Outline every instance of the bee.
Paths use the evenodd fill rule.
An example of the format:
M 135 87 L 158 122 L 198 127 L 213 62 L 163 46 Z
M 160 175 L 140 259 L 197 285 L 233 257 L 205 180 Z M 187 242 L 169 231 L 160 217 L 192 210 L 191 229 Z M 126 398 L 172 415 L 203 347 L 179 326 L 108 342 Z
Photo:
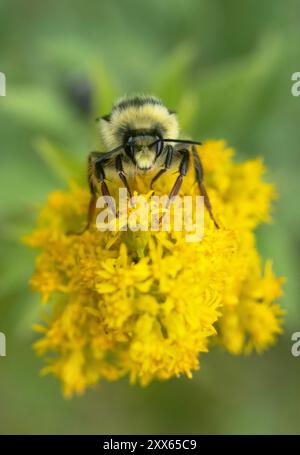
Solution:
M 122 98 L 113 105 L 111 113 L 99 118 L 100 134 L 105 147 L 109 152 L 91 152 L 88 158 L 88 179 L 91 197 L 88 215 L 87 229 L 93 220 L 99 186 L 103 196 L 110 196 L 107 180 L 119 178 L 127 190 L 130 198 L 132 193 L 129 183 L 130 177 L 137 174 L 144 175 L 150 172 L 154 173 L 151 183 L 151 187 L 164 174 L 179 171 L 169 195 L 169 203 L 179 193 L 183 179 L 187 173 L 192 160 L 196 179 L 201 194 L 204 198 L 204 204 L 216 228 L 219 228 L 213 214 L 212 207 L 203 180 L 203 167 L 199 156 L 194 145 L 201 145 L 200 142 L 179 138 L 179 126 L 176 113 L 169 110 L 157 97 L 141 95 Z

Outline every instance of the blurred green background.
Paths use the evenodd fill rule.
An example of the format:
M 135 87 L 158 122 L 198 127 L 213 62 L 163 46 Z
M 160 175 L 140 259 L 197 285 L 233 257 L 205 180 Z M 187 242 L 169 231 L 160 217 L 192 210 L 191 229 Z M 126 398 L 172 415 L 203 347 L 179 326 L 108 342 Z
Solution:
M 102 434 L 169 433 L 300 433 L 300 359 L 291 356 L 291 333 L 300 330 L 299 280 L 300 246 L 298 196 L 300 192 L 299 163 L 300 127 L 300 99 L 291 95 L 291 74 L 300 70 L 300 5 L 298 1 L 264 0 L 239 1 L 189 0 L 106 0 L 74 1 L 0 0 L 0 70 L 7 76 L 7 97 L 0 97 L 0 187 L 1 191 L 0 330 L 7 336 L 7 357 L 0 359 L 0 433 L 98 433 Z M 19 238 L 33 227 L 38 207 L 43 203 L 49 191 L 65 187 L 69 177 L 78 171 L 74 166 L 74 157 L 84 171 L 87 153 L 99 147 L 94 118 L 109 111 L 116 96 L 135 91 L 150 92 L 162 97 L 169 107 L 178 111 L 183 129 L 197 139 L 224 138 L 237 150 L 237 160 L 262 155 L 269 169 L 268 178 L 277 183 L 280 195 L 274 211 L 274 225 L 261 227 L 258 232 L 259 244 L 263 257 L 273 257 L 275 273 L 288 277 L 282 302 L 287 312 L 284 334 L 277 345 L 262 356 L 235 357 L 215 349 L 202 357 L 202 369 L 190 380 L 184 378 L 162 383 L 155 382 L 145 389 L 129 386 L 127 380 L 111 384 L 105 383 L 81 397 L 66 401 L 62 398 L 58 382 L 51 377 L 41 378 L 38 373 L 43 361 L 36 358 L 31 346 L 35 336 L 30 329 L 39 312 L 38 297 L 29 290 L 27 283 L 33 268 L 35 254 L 20 243 Z

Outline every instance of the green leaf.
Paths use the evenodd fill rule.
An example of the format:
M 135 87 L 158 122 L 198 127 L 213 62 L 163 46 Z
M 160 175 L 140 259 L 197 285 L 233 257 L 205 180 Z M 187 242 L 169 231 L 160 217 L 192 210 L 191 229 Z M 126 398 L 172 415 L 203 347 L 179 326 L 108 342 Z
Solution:
M 195 93 L 194 101 L 197 106 L 196 114 L 190 127 L 191 131 L 199 131 L 200 124 L 201 134 L 214 137 L 219 136 L 238 137 L 249 132 L 250 123 L 256 124 L 260 112 L 264 107 L 264 101 L 272 92 L 272 81 L 275 77 L 278 69 L 282 50 L 282 39 L 275 37 L 266 37 L 255 52 L 232 62 L 213 67 L 200 77 Z
M 154 81 L 152 89 L 154 94 L 162 98 L 167 105 L 172 109 L 177 108 L 182 97 L 189 85 L 190 71 L 193 62 L 194 62 L 196 53 L 194 47 L 187 44 L 183 44 L 175 50 L 161 65 L 159 65 L 154 76 Z
M 50 88 L 27 86 L 11 86 L 9 94 L 1 105 L 2 111 L 13 116 L 19 121 L 32 130 L 45 131 L 59 134 L 65 136 L 66 130 L 66 125 L 72 124 L 74 129 L 76 120 L 62 98 Z
M 75 179 L 77 180 L 82 174 L 82 165 L 72 157 L 72 156 L 62 149 L 45 138 L 41 137 L 41 138 L 36 139 L 34 144 L 37 152 L 47 164 L 54 174 L 60 178 L 63 182 L 67 183 L 71 180 Z

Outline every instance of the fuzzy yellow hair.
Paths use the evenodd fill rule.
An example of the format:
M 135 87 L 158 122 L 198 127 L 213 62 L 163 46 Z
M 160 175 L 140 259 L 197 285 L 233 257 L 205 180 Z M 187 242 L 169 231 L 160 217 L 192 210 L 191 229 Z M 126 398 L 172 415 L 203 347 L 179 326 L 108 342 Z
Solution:
M 113 107 L 111 114 L 100 119 L 100 131 L 103 142 L 108 151 L 117 147 L 122 143 L 126 132 L 132 130 L 153 130 L 157 129 L 165 138 L 178 138 L 179 132 L 179 127 L 176 114 L 168 110 L 161 101 L 154 97 L 142 95 L 141 96 L 127 97 L 120 99 Z

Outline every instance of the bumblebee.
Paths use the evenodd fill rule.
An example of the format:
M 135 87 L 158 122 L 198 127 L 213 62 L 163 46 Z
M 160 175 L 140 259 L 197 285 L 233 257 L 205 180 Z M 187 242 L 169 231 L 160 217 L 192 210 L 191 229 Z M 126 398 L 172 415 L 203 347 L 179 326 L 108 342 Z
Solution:
M 183 179 L 187 172 L 192 160 L 195 171 L 195 176 L 207 210 L 216 227 L 219 228 L 213 214 L 211 204 L 203 180 L 203 169 L 200 158 L 195 147 L 199 142 L 179 138 L 179 126 L 176 114 L 165 107 L 159 99 L 151 96 L 132 96 L 123 98 L 115 103 L 110 114 L 99 118 L 100 131 L 103 143 L 108 152 L 91 152 L 88 159 L 88 179 L 91 196 L 87 227 L 89 227 L 94 215 L 99 185 L 103 196 L 110 196 L 107 180 L 119 178 L 132 198 L 132 193 L 129 183 L 130 177 L 136 174 L 141 175 L 157 171 L 151 181 L 151 186 L 164 174 L 177 169 L 178 173 L 169 195 L 169 203 L 179 192 Z

